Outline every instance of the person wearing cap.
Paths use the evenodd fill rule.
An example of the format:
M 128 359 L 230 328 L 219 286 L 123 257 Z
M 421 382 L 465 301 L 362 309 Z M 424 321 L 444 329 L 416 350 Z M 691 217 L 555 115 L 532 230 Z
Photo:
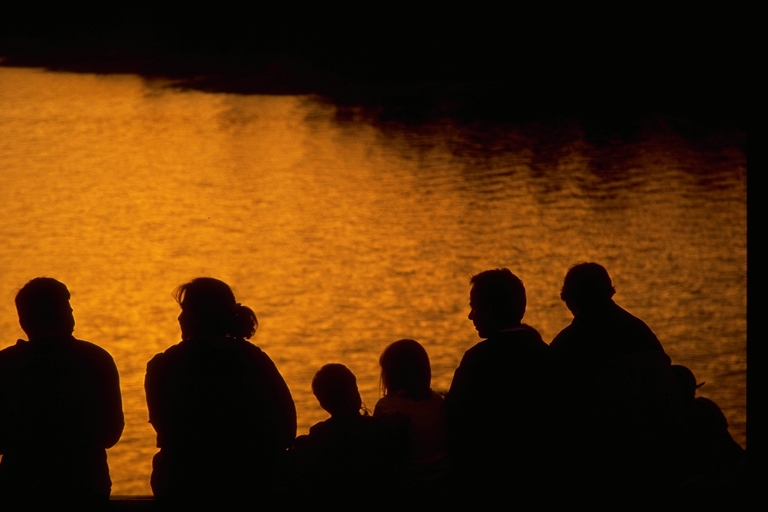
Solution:
M 738 464 L 744 464 L 745 450 L 733 439 L 728 430 L 728 422 L 722 411 L 715 402 L 705 397 L 697 396 L 697 390 L 703 386 L 705 382 L 697 383 L 696 377 L 688 367 L 680 365 L 673 365 L 672 369 L 684 401 L 690 433 L 691 457 L 691 480 L 697 478 L 706 483 L 704 476 L 719 472 L 721 482 L 737 483 L 741 470 Z

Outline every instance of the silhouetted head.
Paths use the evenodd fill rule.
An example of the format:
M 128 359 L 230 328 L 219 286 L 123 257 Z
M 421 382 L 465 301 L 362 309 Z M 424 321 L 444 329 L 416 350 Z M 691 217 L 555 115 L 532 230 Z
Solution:
M 560 297 L 566 304 L 570 311 L 575 314 L 582 310 L 601 306 L 611 302 L 615 290 L 606 269 L 598 263 L 582 263 L 572 266 L 566 274 Z
M 225 336 L 248 339 L 254 334 L 258 325 L 256 316 L 251 309 L 236 302 L 233 292 L 227 284 L 217 279 L 206 277 L 200 277 L 180 286 L 174 292 L 174 296 L 182 309 L 179 319 L 183 339 L 205 336 L 221 337 Z
M 72 334 L 75 323 L 72 309 L 69 302 L 70 294 L 66 286 L 53 278 L 39 277 L 28 282 L 17 294 L 15 299 L 20 325 L 30 339 L 57 336 L 68 336 Z
M 401 393 L 412 399 L 422 399 L 430 396 L 431 376 L 431 369 L 428 354 L 421 344 L 411 339 L 401 339 L 390 344 L 383 352 L 380 357 L 382 391 L 384 395 L 397 393 Z
M 478 332 L 479 336 L 485 338 L 506 328 L 515 327 L 520 324 L 525 312 L 526 304 L 526 293 L 522 281 L 508 269 L 503 268 L 481 272 L 471 278 L 470 306 L 471 310 L 468 317 L 473 323 Z
M 698 384 L 692 371 L 687 367 L 680 365 L 672 365 L 672 370 L 679 389 L 685 401 L 689 403 L 695 400 L 696 389 L 697 389 L 705 383 Z
M 345 365 L 335 363 L 325 365 L 317 372 L 312 381 L 312 390 L 322 408 L 334 416 L 354 415 L 359 413 L 362 407 L 362 401 L 358 389 L 355 376 Z

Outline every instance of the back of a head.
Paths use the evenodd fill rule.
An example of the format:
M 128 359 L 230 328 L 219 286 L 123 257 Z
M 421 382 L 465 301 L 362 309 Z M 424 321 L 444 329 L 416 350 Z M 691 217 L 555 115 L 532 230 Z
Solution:
M 337 363 L 325 364 L 317 373 L 312 380 L 312 391 L 323 409 L 333 416 L 358 414 L 362 406 L 362 400 L 360 396 L 354 374 L 344 365 Z
M 572 309 L 580 309 L 586 306 L 607 303 L 615 293 L 609 274 L 603 266 L 592 262 L 576 264 L 570 268 L 565 277 L 561 295 L 561 299 Z
M 431 383 L 431 368 L 428 355 L 423 346 L 413 339 L 401 339 L 390 344 L 383 352 L 380 359 L 382 387 L 385 394 L 400 392 L 404 392 L 405 395 L 415 399 L 425 398 L 429 396 Z
M 249 338 L 255 333 L 258 323 L 255 315 L 251 309 L 236 302 L 235 297 L 230 287 L 222 281 L 208 277 L 200 277 L 178 287 L 174 292 L 174 296 L 186 315 L 186 321 L 194 332 L 244 338 Z
M 671 368 L 680 392 L 685 401 L 689 403 L 695 401 L 696 389 L 704 384 L 697 384 L 695 376 L 691 370 L 687 367 L 682 365 L 672 365 Z
M 509 324 L 519 323 L 523 318 L 527 303 L 525 287 L 520 279 L 507 268 L 501 268 L 482 272 L 472 277 L 470 281 L 472 285 L 471 298 L 473 308 L 481 309 L 491 315 L 497 324 Z
M 69 302 L 70 294 L 66 286 L 55 279 L 47 277 L 39 277 L 33 279 L 24 285 L 15 297 L 15 301 L 21 327 L 28 334 L 40 330 L 61 330 L 63 334 L 71 334 L 74 324 L 72 313 Z

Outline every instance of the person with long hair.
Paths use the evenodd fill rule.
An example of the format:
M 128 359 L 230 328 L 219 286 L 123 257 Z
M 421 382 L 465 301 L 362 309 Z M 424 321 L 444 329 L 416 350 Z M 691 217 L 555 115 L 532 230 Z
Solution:
M 159 451 L 154 457 L 151 485 L 156 498 L 169 501 L 234 500 L 246 494 L 253 499 L 255 491 L 270 491 L 275 485 L 274 476 L 281 457 L 294 440 L 296 433 L 296 409 L 288 387 L 271 359 L 248 340 L 254 335 L 258 324 L 253 310 L 236 302 L 231 287 L 219 280 L 202 276 L 175 289 L 174 296 L 182 310 L 178 318 L 183 340 L 148 362 L 145 386 L 150 421 L 156 432 Z
M 382 420 L 389 426 L 400 443 L 404 470 L 409 479 L 409 484 L 414 490 L 427 492 L 440 486 L 445 480 L 452 466 L 448 453 L 446 418 L 446 411 L 443 397 L 431 389 L 431 369 L 428 354 L 421 344 L 411 339 L 401 339 L 390 344 L 380 356 L 382 397 L 375 406 L 374 417 Z

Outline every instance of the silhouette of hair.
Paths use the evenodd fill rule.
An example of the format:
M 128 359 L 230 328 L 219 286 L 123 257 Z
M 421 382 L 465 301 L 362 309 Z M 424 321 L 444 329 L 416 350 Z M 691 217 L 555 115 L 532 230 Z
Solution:
M 384 349 L 380 357 L 379 363 L 381 367 L 381 383 L 383 394 L 402 392 L 408 397 L 414 399 L 426 398 L 430 396 L 431 377 L 431 369 L 428 354 L 421 344 L 411 339 L 402 339 L 392 343 Z
M 31 280 L 20 289 L 15 298 L 15 302 L 21 326 L 26 332 L 31 328 L 37 328 L 57 325 L 65 318 L 71 315 L 71 310 L 69 306 L 70 293 L 65 285 L 55 279 L 47 277 L 39 277 Z
M 186 321 L 193 325 L 196 331 L 210 334 L 249 339 L 255 332 L 258 326 L 256 315 L 251 309 L 236 302 L 232 290 L 225 282 L 209 277 L 200 277 L 178 287 L 173 293 L 174 297 L 187 317 Z
M 355 375 L 344 365 L 337 363 L 331 363 L 323 366 L 315 375 L 312 381 L 312 391 L 323 409 L 333 415 L 347 415 L 359 413 L 363 405 L 358 389 Z
M 561 292 L 561 300 L 579 306 L 591 303 L 599 303 L 608 301 L 615 293 L 609 274 L 603 266 L 592 262 L 574 264 L 567 272 Z
M 525 289 L 521 280 L 507 268 L 488 270 L 473 276 L 470 281 L 473 286 L 471 293 L 472 306 L 476 309 L 482 309 L 490 314 L 497 321 L 511 320 L 515 322 L 520 322 L 524 315 L 527 303 Z

